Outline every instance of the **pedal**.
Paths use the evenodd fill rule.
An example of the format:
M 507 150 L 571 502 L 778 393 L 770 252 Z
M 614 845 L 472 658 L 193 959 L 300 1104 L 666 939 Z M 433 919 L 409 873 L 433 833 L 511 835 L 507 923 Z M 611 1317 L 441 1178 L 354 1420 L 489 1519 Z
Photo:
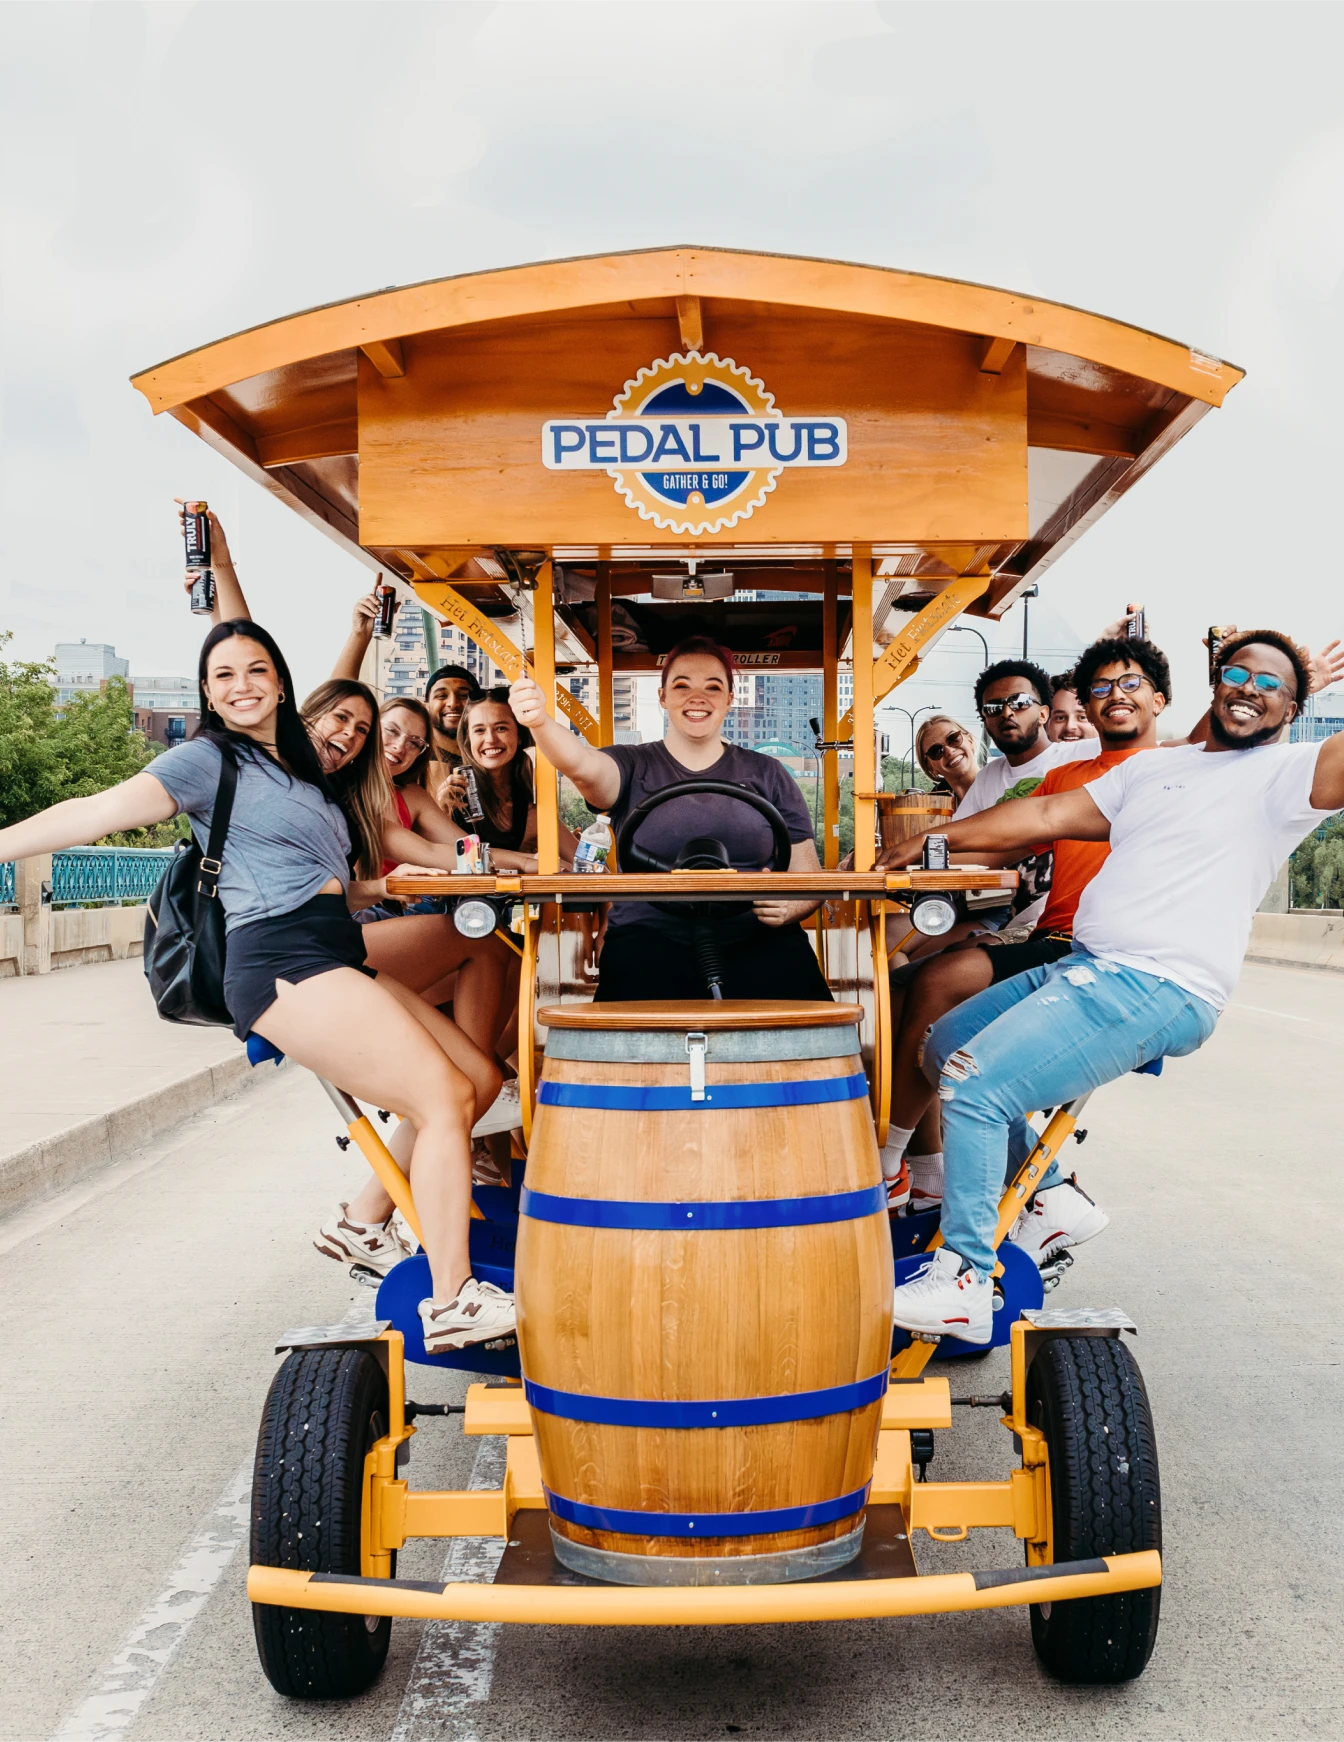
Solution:
M 375 1289 L 379 1288 L 384 1278 L 377 1272 L 366 1266 L 357 1264 L 350 1267 L 349 1273 L 352 1280 L 360 1285 Z
M 482 1345 L 488 1351 L 496 1352 L 516 1348 L 517 1344 L 516 1334 L 507 1337 L 491 1340 Z
M 1048 1294 L 1057 1287 L 1074 1262 L 1074 1255 L 1067 1249 L 1061 1251 L 1051 1258 L 1040 1270 L 1044 1292 Z

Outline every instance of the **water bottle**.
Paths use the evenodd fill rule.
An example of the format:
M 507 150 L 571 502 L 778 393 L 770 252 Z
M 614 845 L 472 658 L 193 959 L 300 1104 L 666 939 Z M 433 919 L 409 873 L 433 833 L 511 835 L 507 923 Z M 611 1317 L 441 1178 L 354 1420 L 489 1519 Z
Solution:
M 608 816 L 602 813 L 582 832 L 577 845 L 573 870 L 584 873 L 601 873 L 607 869 L 606 863 L 613 844 L 613 839 Z

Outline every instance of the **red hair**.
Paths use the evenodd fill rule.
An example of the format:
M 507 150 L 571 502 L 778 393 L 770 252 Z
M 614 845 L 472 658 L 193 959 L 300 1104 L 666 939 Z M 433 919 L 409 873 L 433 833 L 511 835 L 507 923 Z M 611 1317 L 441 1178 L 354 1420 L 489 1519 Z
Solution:
M 677 659 L 688 656 L 705 656 L 716 660 L 723 666 L 731 690 L 735 676 L 735 664 L 731 651 L 708 635 L 693 635 L 683 639 L 665 656 L 659 687 L 665 685 L 668 673 Z

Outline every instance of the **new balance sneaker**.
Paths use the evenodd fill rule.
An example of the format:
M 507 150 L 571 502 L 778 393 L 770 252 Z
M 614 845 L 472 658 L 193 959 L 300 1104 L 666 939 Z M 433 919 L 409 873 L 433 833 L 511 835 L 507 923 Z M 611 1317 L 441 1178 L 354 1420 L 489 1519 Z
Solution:
M 477 1138 L 521 1128 L 522 1120 L 519 1085 L 516 1079 L 509 1079 L 504 1082 L 494 1102 L 472 1128 L 472 1137 Z
M 960 1255 L 946 1247 L 939 1247 L 911 1280 L 894 1290 L 893 1319 L 896 1326 L 923 1337 L 953 1336 L 979 1346 L 990 1342 L 993 1332 L 994 1289 L 992 1279 L 975 1271 Z
M 347 1203 L 340 1203 L 325 1220 L 314 1242 L 315 1248 L 324 1256 L 368 1270 L 380 1277 L 384 1276 L 412 1251 L 392 1222 L 368 1224 L 354 1221 L 349 1215 Z
M 1029 1206 L 1020 1213 L 1008 1237 L 1041 1268 L 1065 1249 L 1079 1245 L 1101 1233 L 1109 1223 L 1109 1216 L 1077 1185 L 1076 1173 L 1066 1181 L 1037 1192 Z
M 478 1344 L 516 1338 L 516 1314 L 513 1296 L 488 1283 L 469 1277 L 453 1300 L 445 1303 L 430 1298 L 420 1302 L 418 1310 L 422 1325 L 426 1354 L 442 1354 Z
M 943 1158 L 941 1153 L 907 1157 L 910 1174 L 909 1214 L 916 1215 L 940 1208 L 943 1194 Z
M 900 1160 L 897 1173 L 893 1176 L 887 1175 L 884 1155 L 883 1182 L 886 1188 L 887 1198 L 887 1207 L 889 1214 L 897 1214 L 906 1206 L 910 1199 L 911 1191 L 910 1173 L 908 1163 L 904 1157 Z
M 473 1140 L 471 1151 L 471 1176 L 473 1185 L 507 1188 L 509 1182 L 495 1158 L 488 1143 L 482 1139 Z

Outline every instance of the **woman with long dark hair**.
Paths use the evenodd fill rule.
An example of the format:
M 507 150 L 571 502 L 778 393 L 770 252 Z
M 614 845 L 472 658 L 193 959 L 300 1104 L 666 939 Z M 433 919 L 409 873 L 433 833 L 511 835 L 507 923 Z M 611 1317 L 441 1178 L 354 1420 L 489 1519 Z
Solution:
M 479 1092 L 449 1052 L 468 1043 L 441 1014 L 389 976 L 375 978 L 366 963 L 365 934 L 348 912 L 350 832 L 295 703 L 289 669 L 273 638 L 257 624 L 231 621 L 215 626 L 203 645 L 198 672 L 201 724 L 192 740 L 165 753 L 148 769 L 103 793 L 59 804 L 0 833 L 0 859 L 17 859 L 93 842 L 111 832 L 146 826 L 186 812 L 198 840 L 206 840 L 224 760 L 237 768 L 237 790 L 218 883 L 228 942 L 224 995 L 240 1040 L 255 1031 L 292 1058 L 358 1097 L 401 1113 L 416 1132 L 410 1166 L 434 1293 L 419 1306 L 427 1349 L 443 1351 L 507 1334 L 515 1324 L 512 1297 L 472 1277 L 468 1243 L 471 1129 Z M 486 1059 L 482 1066 L 498 1091 L 500 1072 Z M 358 1198 L 349 1208 L 357 1218 L 364 1206 Z

